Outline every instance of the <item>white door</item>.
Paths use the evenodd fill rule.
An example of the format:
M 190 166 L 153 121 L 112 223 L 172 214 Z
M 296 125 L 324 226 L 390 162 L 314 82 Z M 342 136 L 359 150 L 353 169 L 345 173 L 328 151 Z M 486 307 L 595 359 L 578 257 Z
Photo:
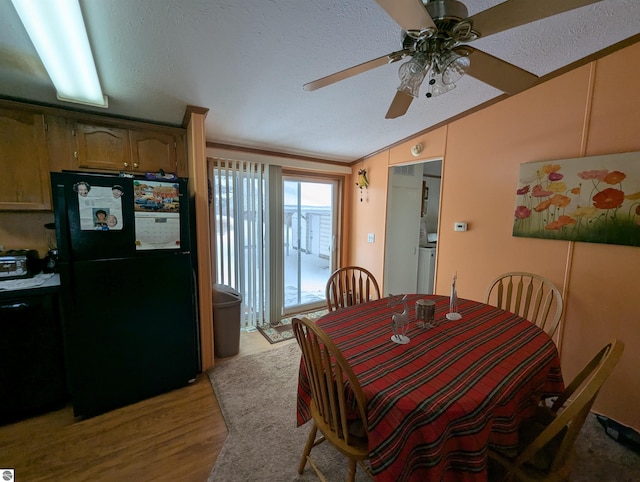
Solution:
M 384 294 L 393 294 L 416 293 L 417 287 L 418 252 L 420 221 L 420 215 L 422 200 L 422 180 L 423 168 L 421 164 L 416 164 L 405 166 L 391 167 L 389 175 L 386 234 L 385 239 Z

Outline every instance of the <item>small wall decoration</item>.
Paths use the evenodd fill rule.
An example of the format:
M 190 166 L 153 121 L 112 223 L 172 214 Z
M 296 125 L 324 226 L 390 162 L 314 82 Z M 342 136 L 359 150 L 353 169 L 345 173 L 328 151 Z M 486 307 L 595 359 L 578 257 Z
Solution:
M 368 188 L 369 182 L 367 178 L 367 173 L 366 169 L 360 169 L 358 172 L 358 179 L 356 183 L 356 185 L 360 190 L 360 201 L 363 202 L 362 193 L 363 188 Z
M 514 215 L 513 236 L 612 244 L 635 246 L 640 246 L 640 152 L 628 153 L 551 161 L 524 163 L 520 165 L 519 183 L 516 192 L 516 206 Z

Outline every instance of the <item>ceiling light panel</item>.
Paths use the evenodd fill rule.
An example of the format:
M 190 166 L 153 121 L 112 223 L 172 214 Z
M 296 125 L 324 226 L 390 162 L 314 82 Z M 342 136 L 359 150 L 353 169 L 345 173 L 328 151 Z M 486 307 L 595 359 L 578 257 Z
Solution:
M 30 38 L 56 89 L 59 100 L 102 107 L 108 107 L 108 99 L 102 92 L 78 0 L 11 0 Z

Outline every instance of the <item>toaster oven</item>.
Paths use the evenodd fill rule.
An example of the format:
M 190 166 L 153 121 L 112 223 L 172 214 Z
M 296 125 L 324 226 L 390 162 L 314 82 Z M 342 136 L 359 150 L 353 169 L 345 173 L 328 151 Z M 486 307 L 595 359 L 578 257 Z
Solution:
M 37 257 L 37 251 L 31 250 L 12 250 L 8 251 L 0 251 L 0 281 L 12 279 L 32 277 L 38 270 L 36 265 Z

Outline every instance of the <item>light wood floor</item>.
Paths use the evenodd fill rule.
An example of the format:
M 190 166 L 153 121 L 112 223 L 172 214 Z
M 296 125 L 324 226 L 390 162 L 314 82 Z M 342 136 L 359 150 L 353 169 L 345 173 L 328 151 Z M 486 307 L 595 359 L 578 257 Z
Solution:
M 14 468 L 16 481 L 62 481 L 66 482 L 87 481 L 95 482 L 126 481 L 163 481 L 206 482 L 227 435 L 226 426 L 207 376 L 204 372 L 189 386 L 92 418 L 80 421 L 74 420 L 71 406 L 17 423 L 0 427 L 0 468 Z M 278 345 L 270 345 L 259 332 L 247 333 L 242 331 L 239 357 L 265 350 Z M 225 358 L 215 361 L 224 363 Z

